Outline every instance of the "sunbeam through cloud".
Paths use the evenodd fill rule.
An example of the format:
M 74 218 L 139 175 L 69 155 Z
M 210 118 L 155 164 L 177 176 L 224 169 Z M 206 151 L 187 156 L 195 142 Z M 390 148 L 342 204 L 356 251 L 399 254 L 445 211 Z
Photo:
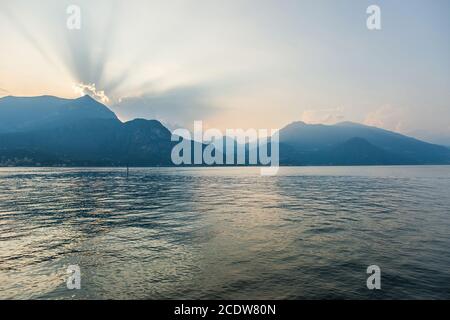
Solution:
M 78 83 L 73 86 L 75 92 L 82 96 L 85 95 L 89 95 L 95 99 L 105 104 L 109 104 L 110 100 L 106 95 L 105 92 L 101 90 L 97 90 L 95 84 L 88 84 Z

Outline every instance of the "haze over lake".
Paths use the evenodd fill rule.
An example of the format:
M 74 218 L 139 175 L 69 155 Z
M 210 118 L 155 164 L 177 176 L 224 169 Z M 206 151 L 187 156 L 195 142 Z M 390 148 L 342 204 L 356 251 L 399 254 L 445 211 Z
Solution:
M 450 236 L 450 166 L 399 166 L 395 167 L 283 167 L 275 177 L 261 177 L 258 168 L 133 168 L 128 178 L 124 169 L 94 168 L 0 168 L 0 298 L 97 299 L 130 298 L 145 299 L 189 299 L 206 298 L 210 299 L 395 298 L 450 298 Z M 380 266 L 382 275 L 382 290 L 372 292 L 366 288 L 367 267 L 374 264 Z M 65 283 L 67 265 L 80 265 L 82 290 L 68 290 Z

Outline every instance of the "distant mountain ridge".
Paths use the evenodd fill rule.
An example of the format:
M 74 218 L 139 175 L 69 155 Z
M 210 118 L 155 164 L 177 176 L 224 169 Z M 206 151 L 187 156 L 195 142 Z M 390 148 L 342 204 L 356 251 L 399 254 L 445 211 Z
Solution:
M 281 163 L 288 165 L 341 165 L 352 164 L 356 165 L 363 164 L 446 164 L 450 163 L 449 149 L 445 147 L 428 143 L 390 131 L 374 127 L 348 122 L 339 123 L 334 125 L 308 124 L 301 122 L 295 122 L 280 130 L 280 145 Z
M 9 97 L 0 99 L 0 165 L 39 165 L 50 166 L 55 165 L 78 166 L 124 166 L 128 164 L 150 166 L 166 165 L 170 164 L 170 154 L 172 147 L 171 132 L 158 121 L 138 119 L 122 123 L 110 109 L 89 96 L 85 96 L 77 99 L 64 99 L 48 96 L 23 98 Z
M 80 120 L 89 119 L 109 119 L 118 120 L 115 114 L 105 106 L 87 95 L 77 99 L 67 99 L 50 96 L 28 97 L 15 97 L 9 96 L 0 99 L 0 133 L 9 132 L 16 132 L 31 131 L 69 124 Z
M 171 151 L 176 142 L 171 142 L 171 132 L 157 120 L 136 119 L 123 124 L 109 108 L 88 96 L 75 99 L 66 99 L 48 96 L 24 98 L 16 97 L 0 98 L 0 166 L 153 166 L 171 166 Z M 334 125 L 314 125 L 301 122 L 294 122 L 280 130 L 280 165 L 386 165 L 409 164 L 450 164 L 450 149 L 425 142 L 393 132 L 360 124 L 345 122 Z

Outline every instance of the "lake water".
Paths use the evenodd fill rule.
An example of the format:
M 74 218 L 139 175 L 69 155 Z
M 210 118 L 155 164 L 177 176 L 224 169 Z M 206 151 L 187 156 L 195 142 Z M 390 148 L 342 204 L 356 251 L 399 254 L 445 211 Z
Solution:
M 131 169 L 129 178 L 123 169 L 53 169 L 0 168 L 0 298 L 69 299 L 329 299 L 349 298 L 364 299 L 450 298 L 450 166 L 432 166 L 427 167 L 336 167 L 282 168 L 276 177 L 260 177 L 258 168 L 155 168 Z M 369 265 L 378 265 L 381 269 L 381 290 L 371 291 L 366 288 L 366 270 Z M 65 283 L 69 264 L 81 267 L 81 290 L 68 290 Z

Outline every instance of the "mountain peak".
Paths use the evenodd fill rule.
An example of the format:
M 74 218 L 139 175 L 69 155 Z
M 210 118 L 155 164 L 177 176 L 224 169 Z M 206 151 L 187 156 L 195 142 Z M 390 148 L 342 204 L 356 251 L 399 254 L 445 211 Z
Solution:
M 294 129 L 303 127 L 308 126 L 308 124 L 302 121 L 295 121 L 287 125 L 284 129 Z
M 83 96 L 74 100 L 79 101 L 88 102 L 92 102 L 101 103 L 99 102 L 95 99 L 89 95 L 87 94 Z
M 295 121 L 291 123 L 291 125 L 300 126 L 308 125 L 307 124 L 307 123 L 303 121 Z
M 77 99 L 68 99 L 51 96 L 21 97 L 11 97 L 0 99 L 0 132 L 22 132 L 62 126 L 79 121 L 90 119 L 110 119 L 118 121 L 116 115 L 106 106 L 98 102 L 89 95 L 86 95 Z

